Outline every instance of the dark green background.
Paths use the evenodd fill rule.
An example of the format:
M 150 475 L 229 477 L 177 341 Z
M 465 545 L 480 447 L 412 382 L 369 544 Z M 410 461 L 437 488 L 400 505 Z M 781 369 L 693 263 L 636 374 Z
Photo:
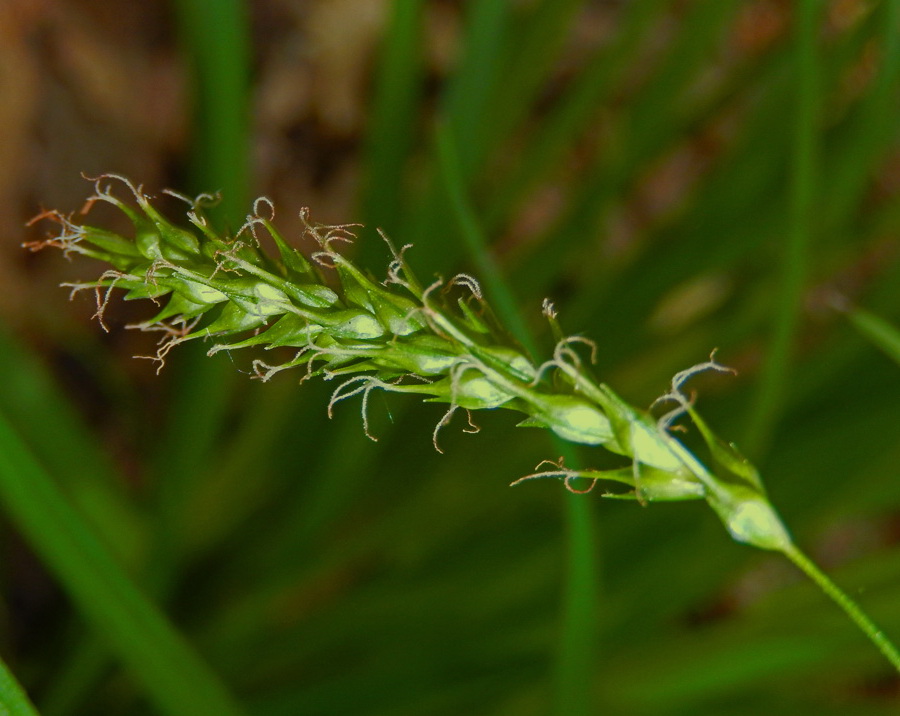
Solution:
M 273 196 L 287 235 L 302 205 L 318 220 L 364 222 L 354 256 L 382 278 L 388 254 L 372 229 L 383 227 L 422 276 L 479 271 L 466 248 L 457 199 L 466 202 L 527 322 L 548 353 L 553 342 L 539 313 L 543 297 L 553 298 L 565 328 L 599 343 L 597 374 L 636 406 L 648 406 L 677 371 L 704 360 L 712 349 L 740 375 L 697 380 L 700 410 L 715 430 L 750 454 L 798 542 L 893 636 L 900 637 L 900 368 L 858 336 L 832 305 L 837 294 L 900 323 L 900 122 L 900 5 L 894 0 L 532 2 L 178 2 L 109 11 L 107 4 L 73 0 L 44 10 L 5 10 L 8 109 L 0 117 L 12 151 L 3 174 L 3 319 L 0 395 L 11 484 L 41 470 L 89 527 L 251 715 L 576 714 L 889 714 L 897 711 L 900 681 L 841 613 L 784 561 L 730 542 L 714 514 L 701 503 L 649 506 L 567 495 L 556 481 L 507 486 L 555 451 L 548 437 L 501 413 L 479 415 L 480 435 L 444 430 L 442 456 L 431 447 L 431 432 L 443 409 L 398 396 L 372 396 L 373 443 L 351 401 L 324 417 L 331 386 L 283 373 L 267 385 L 249 379 L 239 358 L 176 350 L 161 376 L 130 355 L 153 353 L 153 337 L 122 330 L 148 307 L 111 306 L 106 335 L 91 321 L 92 297 L 68 303 L 57 281 L 93 277 L 91 262 L 23 253 L 18 244 L 42 236 L 19 222 L 48 205 L 74 211 L 91 190 L 77 172 L 122 171 L 150 189 L 223 190 L 222 226 L 238 226 L 256 193 Z M 0 652 L 44 714 L 207 713 L 220 692 L 157 617 L 130 610 L 129 584 L 98 582 L 87 562 L 50 558 L 42 539 L 64 547 L 64 510 L 14 510 L 8 486 L 3 530 Z M 457 174 L 440 162 L 434 131 L 440 123 L 453 138 Z M 328 102 L 350 96 L 346 117 Z M 603 459 L 584 449 L 585 466 Z

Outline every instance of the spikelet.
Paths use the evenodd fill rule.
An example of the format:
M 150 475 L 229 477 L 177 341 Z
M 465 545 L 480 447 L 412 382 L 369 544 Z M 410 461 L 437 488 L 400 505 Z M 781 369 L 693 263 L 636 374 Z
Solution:
M 557 342 L 551 358 L 538 364 L 505 331 L 486 302 L 476 279 L 466 274 L 424 285 L 415 278 L 404 257 L 408 245 L 397 251 L 384 236 L 392 255 L 385 281 L 374 280 L 337 250 L 336 245 L 353 240 L 352 226 L 317 226 L 302 212 L 306 232 L 319 248 L 308 257 L 293 249 L 273 225 L 273 205 L 266 199 L 257 199 L 252 213 L 233 239 L 218 235 L 202 212 L 214 198 L 205 194 L 193 200 L 167 191 L 188 203 L 187 227 L 171 223 L 155 209 L 149 196 L 121 176 L 99 176 L 82 216 L 98 201 L 114 205 L 128 217 L 135 230 L 130 238 L 84 224 L 54 210 L 41 213 L 34 221 L 48 219 L 61 227 L 55 237 L 25 245 L 34 250 L 50 246 L 103 261 L 110 266 L 96 280 L 70 286 L 75 291 L 94 289 L 99 322 L 114 289 L 125 290 L 125 300 L 149 299 L 160 307 L 154 317 L 134 327 L 163 334 L 156 358 L 161 366 L 171 347 L 200 338 L 211 343 L 208 353 L 246 348 L 294 348 L 294 358 L 273 366 L 257 358 L 253 363 L 257 376 L 265 380 L 286 369 L 300 368 L 304 380 L 314 376 L 340 381 L 328 404 L 329 417 L 338 402 L 361 395 L 364 430 L 370 438 L 366 409 L 372 390 L 417 394 L 449 406 L 433 431 L 434 446 L 439 450 L 438 435 L 457 411 L 505 408 L 525 414 L 521 425 L 548 429 L 564 440 L 604 448 L 631 463 L 612 470 L 576 470 L 559 461 L 544 461 L 513 485 L 541 478 L 558 478 L 572 492 L 588 492 L 600 481 L 626 485 L 632 490 L 603 496 L 635 499 L 641 502 L 706 499 L 735 541 L 782 553 L 819 585 L 865 633 L 899 672 L 900 653 L 858 606 L 797 548 L 768 499 L 755 468 L 731 445 L 718 438 L 696 412 L 681 388 L 694 374 L 707 370 L 730 372 L 713 357 L 674 376 L 670 390 L 655 403 L 675 403 L 675 408 L 658 419 L 629 405 L 608 386 L 592 379 L 581 353 L 596 348 L 588 338 L 563 334 L 551 302 L 545 301 L 543 309 Z M 670 434 L 675 419 L 688 415 L 708 447 L 710 469 Z M 266 255 L 259 242 L 263 231 L 274 241 L 278 256 Z M 112 192 L 117 183 L 129 189 L 132 201 L 122 200 Z M 323 280 L 322 266 L 337 273 L 336 289 Z M 576 490 L 575 479 L 591 479 L 588 490 Z
M 318 248 L 307 257 L 291 246 L 273 224 L 274 206 L 263 197 L 234 237 L 224 237 L 214 230 L 202 211 L 214 198 L 205 194 L 193 200 L 168 191 L 188 204 L 186 227 L 171 222 L 158 211 L 142 188 L 115 174 L 98 177 L 82 215 L 98 202 L 110 203 L 126 215 L 133 226 L 133 237 L 121 236 L 50 210 L 35 218 L 53 220 L 61 230 L 48 240 L 27 245 L 34 250 L 49 246 L 100 260 L 111 266 L 95 281 L 72 285 L 73 291 L 95 290 L 100 323 L 112 290 L 124 290 L 126 300 L 150 299 L 160 307 L 155 316 L 135 327 L 163 335 L 156 357 L 161 366 L 173 346 L 198 339 L 208 342 L 210 355 L 223 350 L 290 348 L 296 352 L 288 361 L 275 365 L 258 358 L 252 361 L 256 375 L 265 380 L 287 369 L 298 368 L 304 380 L 316 376 L 338 381 L 328 406 L 329 416 L 338 402 L 360 395 L 364 429 L 371 439 L 366 411 L 372 390 L 421 394 L 426 401 L 448 404 L 432 435 L 439 451 L 438 435 L 456 412 L 503 408 L 523 413 L 522 426 L 546 428 L 565 440 L 606 449 L 627 459 L 631 465 L 607 471 L 569 469 L 560 461 L 512 483 L 547 477 L 559 478 L 572 491 L 575 477 L 628 485 L 632 491 L 606 495 L 640 502 L 707 499 L 735 539 L 769 549 L 783 549 L 790 539 L 772 508 L 752 467 L 732 447 L 719 440 L 698 417 L 681 391 L 682 384 L 698 370 L 727 370 L 713 359 L 676 375 L 670 392 L 659 400 L 677 403 L 677 408 L 658 420 L 632 406 L 590 376 L 582 353 L 596 350 L 590 339 L 562 334 L 551 303 L 545 301 L 544 312 L 558 340 L 551 358 L 539 364 L 510 337 L 488 305 L 475 278 L 465 274 L 425 285 L 416 278 L 405 258 L 408 245 L 398 250 L 384 237 L 392 256 L 384 282 L 370 277 L 339 251 L 339 245 L 353 241 L 352 226 L 325 226 L 312 223 L 306 210 L 301 213 L 305 231 Z M 725 480 L 713 473 L 668 432 L 674 418 L 690 413 L 710 448 L 712 458 Z M 277 256 L 266 255 L 260 244 L 264 233 L 276 245 Z M 332 287 L 323 277 L 322 268 L 335 272 L 337 283 Z M 131 195 L 126 201 L 113 191 L 120 185 Z

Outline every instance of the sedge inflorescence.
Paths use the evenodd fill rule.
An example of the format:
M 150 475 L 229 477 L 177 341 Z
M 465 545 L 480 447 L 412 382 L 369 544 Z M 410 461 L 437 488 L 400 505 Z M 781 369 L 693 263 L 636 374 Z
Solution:
M 900 672 L 900 653 L 869 618 L 797 548 L 768 499 L 755 468 L 734 447 L 715 436 L 683 391 L 683 384 L 701 370 L 729 371 L 714 358 L 674 375 L 670 389 L 655 404 L 674 403 L 675 408 L 658 419 L 630 405 L 605 384 L 595 381 L 588 368 L 596 346 L 587 338 L 564 335 L 548 300 L 543 311 L 557 340 L 551 358 L 540 364 L 514 341 L 488 305 L 476 280 L 465 273 L 426 285 L 419 282 L 405 260 L 406 245 L 397 251 L 384 236 L 392 256 L 385 280 L 379 281 L 361 270 L 336 247 L 353 239 L 352 226 L 313 225 L 306 210 L 300 216 L 316 248 L 308 257 L 289 245 L 273 224 L 273 205 L 266 199 L 256 200 L 253 212 L 233 238 L 216 232 L 202 210 L 215 199 L 207 194 L 192 199 L 167 191 L 188 204 L 188 227 L 172 223 L 156 210 L 149 196 L 122 177 L 107 174 L 95 180 L 95 190 L 80 215 L 100 201 L 121 209 L 134 227 L 130 238 L 51 210 L 34 219 L 49 219 L 61 227 L 56 236 L 26 245 L 35 251 L 48 245 L 103 261 L 110 266 L 97 280 L 73 285 L 73 292 L 94 289 L 100 323 L 112 290 L 122 289 L 126 299 L 149 299 L 160 307 L 155 316 L 135 327 L 163 335 L 155 358 L 161 364 L 173 346 L 197 339 L 210 341 L 209 353 L 253 347 L 294 351 L 286 362 L 274 364 L 253 360 L 254 373 L 263 381 L 288 368 L 300 367 L 304 379 L 316 376 L 338 381 L 328 406 L 329 416 L 337 402 L 361 395 L 364 430 L 370 438 L 366 404 L 373 389 L 416 394 L 449 406 L 434 429 L 433 440 L 439 451 L 438 434 L 457 410 L 507 408 L 525 414 L 521 425 L 547 428 L 563 440 L 603 448 L 626 459 L 622 467 L 608 470 L 576 469 L 559 461 L 545 461 L 513 485 L 540 478 L 557 478 L 575 493 L 577 480 L 612 482 L 630 487 L 630 492 L 604 493 L 606 497 L 632 498 L 642 502 L 705 499 L 736 541 L 783 553 L 818 584 L 849 615 Z M 676 419 L 687 414 L 707 446 L 710 468 L 670 434 Z M 112 190 L 123 185 L 132 197 L 124 201 Z M 263 250 L 263 239 L 275 243 L 276 257 Z M 333 271 L 337 280 L 328 283 L 322 269 Z
M 586 362 L 595 348 L 588 338 L 563 335 L 551 303 L 545 302 L 543 311 L 557 339 L 551 359 L 539 364 L 514 341 L 492 312 L 476 279 L 465 274 L 423 285 L 404 259 L 408 246 L 397 249 L 384 237 L 392 255 L 385 279 L 380 281 L 359 269 L 338 247 L 353 240 L 352 226 L 325 226 L 312 223 L 306 210 L 300 215 L 316 249 L 306 256 L 289 244 L 274 225 L 274 207 L 266 198 L 256 200 L 252 214 L 232 238 L 215 231 L 203 211 L 215 198 L 205 194 L 193 199 L 167 192 L 187 202 L 187 227 L 172 223 L 159 212 L 142 188 L 115 174 L 94 179 L 94 190 L 80 216 L 98 202 L 110 203 L 125 214 L 134 228 L 129 238 L 53 210 L 36 218 L 53 220 L 61 230 L 48 240 L 28 245 L 35 250 L 49 245 L 100 260 L 111 266 L 97 280 L 73 285 L 73 292 L 94 289 L 100 322 L 112 290 L 123 289 L 126 300 L 149 299 L 160 307 L 154 317 L 134 327 L 163 335 L 155 359 L 162 363 L 173 346 L 198 339 L 210 341 L 209 354 L 252 347 L 292 349 L 294 354 L 282 364 L 253 360 L 254 373 L 265 381 L 285 369 L 300 368 L 304 380 L 313 376 L 339 381 L 328 405 L 329 416 L 337 402 L 361 395 L 364 430 L 371 438 L 366 407 L 372 390 L 420 394 L 428 401 L 448 404 L 433 433 L 435 447 L 439 450 L 438 433 L 457 411 L 506 408 L 525 414 L 521 425 L 547 428 L 566 441 L 601 447 L 628 459 L 629 464 L 613 470 L 574 470 L 557 461 L 513 483 L 543 477 L 558 477 L 573 492 L 576 479 L 613 481 L 633 488 L 625 495 L 641 501 L 707 499 L 736 539 L 778 550 L 788 537 L 766 499 L 753 469 L 732 447 L 717 439 L 698 417 L 680 387 L 697 370 L 727 370 L 713 359 L 677 375 L 663 400 L 676 402 L 675 410 L 657 420 L 631 406 L 590 375 Z M 689 412 L 727 479 L 711 472 L 668 432 L 673 419 Z M 276 257 L 263 250 L 263 240 L 275 244 Z M 131 196 L 125 200 L 114 192 L 123 186 Z M 334 273 L 336 281 L 326 281 L 324 270 Z

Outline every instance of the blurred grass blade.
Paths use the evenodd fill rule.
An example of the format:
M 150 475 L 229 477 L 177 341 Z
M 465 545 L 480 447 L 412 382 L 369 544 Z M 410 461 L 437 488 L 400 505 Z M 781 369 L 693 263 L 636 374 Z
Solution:
M 594 679 L 596 659 L 597 619 L 595 615 L 600 608 L 598 585 L 598 556 L 596 532 L 591 511 L 591 502 L 580 495 L 567 492 L 564 497 L 566 503 L 565 516 L 566 561 L 559 643 L 556 668 L 556 712 L 562 716 L 595 714 L 592 695 L 595 688 Z M 563 452 L 563 456 L 567 461 L 570 456 Z M 573 449 L 566 447 L 570 455 Z
M 462 162 L 465 178 L 481 163 L 486 155 L 520 124 L 537 97 L 542 83 L 549 75 L 571 30 L 578 12 L 583 4 L 577 0 L 541 0 L 527 16 L 520 28 L 500 81 L 494 84 L 494 94 L 484 116 L 478 126 L 479 133 L 466 141 L 472 143 L 471 151 L 466 153 L 472 160 Z
M 498 82 L 510 35 L 511 5 L 505 0 L 485 0 L 477 3 L 470 3 L 465 10 L 465 20 L 466 28 L 462 43 L 464 50 L 453 75 L 449 80 L 443 103 L 443 113 L 451 124 L 456 137 L 477 138 L 485 123 L 485 110 L 489 107 Z M 465 146 L 457 146 L 459 163 L 465 175 L 474 168 L 474 163 L 478 157 L 476 144 L 468 140 Z
M 59 480 L 64 491 L 114 552 L 128 564 L 134 563 L 145 550 L 147 527 L 138 509 L 130 501 L 109 458 L 72 405 L 47 373 L 38 357 L 29 351 L 0 325 L 0 374 L 16 377 L 6 383 L 0 394 L 0 409 L 15 426 L 23 441 L 30 446 L 49 473 Z
M 796 101 L 794 117 L 788 229 L 784 248 L 780 261 L 780 294 L 776 303 L 772 337 L 761 373 L 755 404 L 750 414 L 745 443 L 749 453 L 759 454 L 765 451 L 782 409 L 791 361 L 792 349 L 802 307 L 802 293 L 809 269 L 809 248 L 814 228 L 813 208 L 816 199 L 820 110 L 820 76 L 817 37 L 823 5 L 816 0 L 799 0 L 794 3 L 796 21 L 795 58 Z
M 900 365 L 900 330 L 885 320 L 861 308 L 853 307 L 847 309 L 846 313 L 853 326 L 869 341 Z
M 374 227 L 382 228 L 390 234 L 394 233 L 400 215 L 404 167 L 413 144 L 419 98 L 424 71 L 421 54 L 422 48 L 422 0 L 399 0 L 392 3 L 388 27 L 383 40 L 370 119 L 368 123 L 365 152 L 365 175 L 360 201 L 362 222 L 372 227 L 371 234 L 374 239 Z M 367 251 L 367 246 L 380 247 L 380 241 L 361 241 L 360 250 Z
M 24 690 L 4 662 L 0 659 L 0 715 L 5 716 L 39 716 L 37 712 L 29 700 Z
M 194 116 L 191 143 L 192 176 L 191 182 L 196 190 L 222 192 L 221 215 L 228 222 L 241 223 L 249 195 L 249 149 L 248 132 L 250 116 L 249 95 L 251 45 L 247 4 L 242 0 L 179 0 L 173 4 L 182 37 L 181 50 L 192 63 L 192 88 L 194 95 Z
M 590 509 L 591 503 L 580 495 L 565 493 L 566 564 L 559 643 L 556 667 L 556 712 L 566 716 L 586 716 L 594 712 L 592 695 L 593 683 L 591 678 L 595 661 L 596 620 L 595 616 L 598 606 L 596 563 L 596 541 Z M 513 294 L 489 251 L 486 238 L 465 191 L 456 145 L 451 127 L 445 124 L 438 126 L 437 146 L 441 173 L 458 228 L 470 255 L 484 280 L 488 294 L 495 302 L 498 315 L 524 347 L 535 356 L 539 355 L 536 342 L 518 311 Z M 569 466 L 577 466 L 579 462 L 577 449 L 570 443 L 553 434 L 552 439 L 555 450 Z
M 639 90 L 628 105 L 612 115 L 607 141 L 571 192 L 564 210 L 536 243 L 542 247 L 532 258 L 524 272 L 547 271 L 544 267 L 558 264 L 547 258 L 559 254 L 558 237 L 590 237 L 606 231 L 605 225 L 617 206 L 634 191 L 644 169 L 670 149 L 693 127 L 698 126 L 720 106 L 723 96 L 718 92 L 709 92 L 692 102 L 686 102 L 691 82 L 713 51 L 736 7 L 732 0 L 722 2 L 693 4 L 672 44 L 658 61 L 662 71 Z M 573 272 L 577 284 L 584 288 L 577 292 L 567 314 L 578 325 L 610 312 L 600 306 L 615 292 L 611 285 L 609 261 L 596 259 L 589 250 Z M 629 302 L 644 295 L 625 280 Z M 625 322 L 633 326 L 635 317 L 631 311 Z M 625 311 L 611 311 L 616 315 L 625 318 Z
M 498 268 L 486 245 L 486 241 L 478 224 L 474 210 L 465 195 L 465 187 L 457 148 L 452 129 L 448 124 L 439 124 L 437 131 L 437 144 L 438 160 L 448 199 L 452 207 L 462 239 L 491 297 L 495 303 L 497 312 L 511 332 L 535 358 L 538 354 L 537 347 L 517 307 L 517 303 L 512 291 L 502 277 Z
M 472 132 L 457 135 L 465 142 L 459 148 L 458 161 L 463 180 L 468 185 L 473 182 L 489 157 L 516 129 L 540 96 L 541 84 L 549 76 L 581 3 L 570 0 L 543 0 L 515 14 L 504 11 L 497 0 L 486 0 L 477 11 L 472 10 L 468 18 L 460 69 L 448 83 L 442 114 L 458 132 Z M 400 243 L 414 241 L 417 248 L 417 265 L 423 275 L 446 270 L 461 258 L 458 245 L 450 239 L 452 210 L 441 190 L 439 157 L 430 156 L 434 173 L 423 181 L 417 202 L 404 218 L 403 225 L 395 237 Z M 479 75 L 477 82 L 470 77 L 473 72 Z
M 6 512 L 87 618 L 106 638 L 113 649 L 143 683 L 149 695 L 164 713 L 174 716 L 193 716 L 197 714 L 238 715 L 241 711 L 215 675 L 157 609 L 141 593 L 72 507 L 66 501 L 52 480 L 24 445 L 4 415 L 0 413 L 0 499 Z
M 552 171 L 565 153 L 572 150 L 603 102 L 607 101 L 622 74 L 629 66 L 628 62 L 647 35 L 648 26 L 658 15 L 662 4 L 669 0 L 651 0 L 623 6 L 621 24 L 612 40 L 598 49 L 588 64 L 572 81 L 572 85 L 550 111 L 549 117 L 536 128 L 533 139 L 524 146 L 513 171 L 508 172 L 489 208 L 488 223 L 492 227 L 507 219 L 515 204 Z M 468 136 L 462 131 L 459 136 Z
M 190 63 L 194 104 L 191 133 L 191 190 L 196 191 L 221 191 L 222 201 L 210 211 L 213 222 L 236 229 L 243 222 L 249 201 L 249 144 L 251 43 L 248 4 L 242 0 L 178 0 L 173 6 L 181 37 L 180 50 Z M 187 513 L 197 490 L 202 490 L 204 481 L 212 477 L 209 469 L 237 380 L 233 365 L 228 360 L 210 361 L 200 347 L 188 346 L 176 364 L 165 426 L 154 450 L 153 480 L 157 501 L 155 556 L 150 560 L 147 583 L 162 595 L 178 578 L 177 563 L 182 554 L 180 547 L 186 523 L 194 518 Z
M 876 46 L 873 41 L 880 40 L 880 62 L 877 76 L 873 79 L 871 89 L 859 102 L 857 107 L 834 141 L 822 173 L 830 178 L 823 188 L 827 193 L 822 202 L 823 223 L 831 232 L 839 233 L 846 230 L 847 223 L 864 199 L 873 177 L 891 151 L 891 146 L 896 136 L 896 118 L 900 109 L 900 95 L 897 90 L 900 79 L 900 2 L 883 2 L 875 8 L 871 22 L 873 37 L 865 35 L 869 42 L 863 45 L 869 51 Z

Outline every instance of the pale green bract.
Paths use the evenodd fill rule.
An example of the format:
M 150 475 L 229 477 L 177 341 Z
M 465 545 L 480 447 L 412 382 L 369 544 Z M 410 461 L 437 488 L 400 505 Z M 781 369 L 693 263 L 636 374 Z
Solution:
M 48 240 L 27 245 L 35 251 L 48 245 L 103 261 L 113 266 L 94 281 L 72 286 L 73 292 L 95 289 L 100 323 L 112 289 L 124 289 L 126 299 L 168 299 L 153 318 L 134 327 L 164 335 L 155 359 L 161 363 L 174 345 L 197 339 L 211 342 L 208 353 L 252 347 L 294 350 L 293 356 L 279 365 L 253 360 L 255 374 L 266 381 L 281 371 L 299 366 L 305 379 L 315 376 L 340 381 L 328 405 L 329 417 L 337 402 L 360 394 L 364 429 L 370 435 L 366 410 L 371 390 L 422 394 L 427 401 L 449 404 L 432 437 L 438 451 L 438 434 L 457 410 L 508 408 L 526 415 L 520 425 L 550 429 L 563 440 L 603 448 L 623 458 L 624 466 L 608 470 L 575 470 L 558 461 L 546 461 L 513 485 L 539 478 L 560 478 L 572 492 L 588 492 L 599 480 L 624 485 L 632 489 L 603 496 L 645 502 L 706 499 L 735 541 L 783 553 L 818 584 L 853 619 L 899 672 L 900 653 L 853 601 L 822 573 L 796 546 L 767 497 L 755 468 L 731 445 L 716 437 L 680 390 L 685 381 L 702 370 L 730 371 L 713 359 L 678 373 L 658 403 L 675 402 L 675 409 L 657 419 L 629 405 L 608 386 L 594 380 L 576 346 L 596 347 L 588 338 L 564 335 L 548 300 L 543 310 L 557 341 L 552 358 L 538 365 L 506 332 L 483 297 L 478 281 L 465 273 L 424 287 L 415 277 L 403 256 L 408 245 L 397 251 L 384 236 L 392 256 L 384 282 L 373 279 L 335 249 L 335 243 L 352 241 L 351 227 L 312 225 L 305 210 L 301 215 L 307 232 L 319 248 L 307 258 L 289 245 L 273 225 L 274 209 L 267 199 L 257 199 L 252 213 L 233 239 L 214 231 L 202 210 L 215 198 L 206 194 L 192 200 L 172 192 L 165 192 L 187 202 L 189 229 L 171 223 L 154 208 L 148 195 L 122 177 L 107 174 L 97 179 L 82 216 L 98 201 L 120 208 L 135 227 L 132 239 L 81 223 L 57 211 L 47 211 L 35 218 L 56 221 L 62 231 Z M 707 444 L 713 470 L 668 433 L 673 420 L 688 414 Z M 279 256 L 268 256 L 260 246 L 263 233 L 274 242 Z M 330 288 L 320 271 L 324 266 L 336 273 L 339 288 Z M 117 182 L 129 190 L 135 203 L 124 201 L 112 192 Z M 575 489 L 577 479 L 592 481 L 588 490 Z

